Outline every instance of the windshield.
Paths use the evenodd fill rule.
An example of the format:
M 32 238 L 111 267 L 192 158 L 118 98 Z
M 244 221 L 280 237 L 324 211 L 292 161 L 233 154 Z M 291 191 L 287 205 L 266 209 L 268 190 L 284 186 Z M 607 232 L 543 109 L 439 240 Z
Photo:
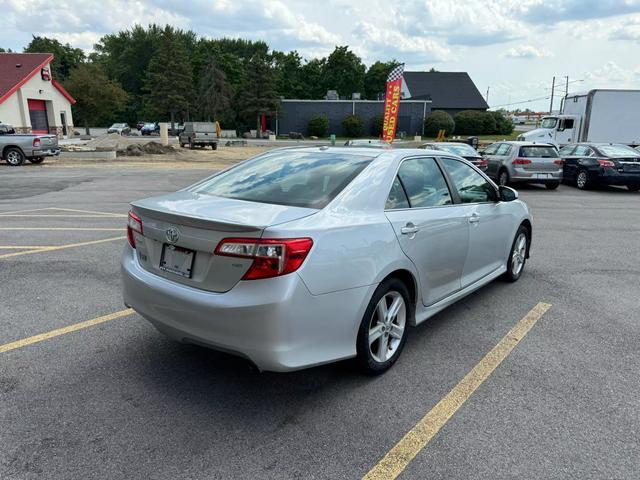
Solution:
M 555 127 L 557 123 L 557 118 L 553 117 L 547 117 L 542 120 L 541 124 L 541 128 L 551 129 Z
M 438 149 L 447 151 L 454 154 L 461 156 L 465 156 L 470 157 L 468 156 L 478 157 L 480 156 L 474 148 L 469 145 L 460 143 L 462 144 L 456 145 L 437 145 Z
M 262 155 L 241 164 L 194 187 L 192 191 L 196 192 L 241 200 L 319 209 L 323 208 L 355 178 L 373 160 L 371 156 L 326 152 L 308 152 L 280 151 Z
M 144 125 L 144 128 L 155 128 L 155 124 L 153 123 L 148 123 Z
M 551 146 L 522 146 L 520 150 L 519 156 L 526 158 L 558 158 L 558 154 L 555 148 Z
M 112 125 L 112 128 L 121 128 L 125 127 L 125 124 L 121 123 L 117 123 Z
M 615 145 L 602 145 L 597 147 L 603 155 L 610 157 L 631 156 L 635 157 L 640 156 L 640 153 L 636 150 L 630 147 L 623 145 L 613 144 Z

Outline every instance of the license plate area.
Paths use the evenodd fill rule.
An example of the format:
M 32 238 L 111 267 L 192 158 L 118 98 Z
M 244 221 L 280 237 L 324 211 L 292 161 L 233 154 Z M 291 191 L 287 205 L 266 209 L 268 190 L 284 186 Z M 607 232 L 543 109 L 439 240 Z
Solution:
M 162 253 L 159 268 L 163 271 L 175 274 L 185 278 L 191 278 L 193 264 L 195 253 L 194 251 L 177 246 L 168 244 L 163 244 Z
M 533 178 L 540 179 L 548 179 L 552 178 L 552 175 L 549 173 L 535 173 L 533 176 Z

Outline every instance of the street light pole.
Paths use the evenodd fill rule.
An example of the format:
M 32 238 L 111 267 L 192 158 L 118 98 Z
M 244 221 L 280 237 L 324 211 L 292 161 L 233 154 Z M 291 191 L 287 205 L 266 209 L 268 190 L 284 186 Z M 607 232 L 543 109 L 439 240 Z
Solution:
M 552 82 L 551 96 L 550 105 L 550 109 L 549 113 L 552 114 L 553 110 L 554 92 L 555 86 L 555 82 L 556 78 L 554 75 Z

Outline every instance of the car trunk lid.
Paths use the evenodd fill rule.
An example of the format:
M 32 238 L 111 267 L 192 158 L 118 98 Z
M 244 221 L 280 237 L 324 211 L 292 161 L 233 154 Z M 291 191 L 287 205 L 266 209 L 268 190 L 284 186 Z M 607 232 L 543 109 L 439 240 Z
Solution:
M 136 248 L 139 261 L 143 268 L 170 281 L 213 292 L 225 292 L 231 289 L 243 276 L 252 264 L 250 259 L 214 255 L 215 249 L 222 239 L 230 237 L 259 238 L 266 227 L 290 221 L 317 213 L 315 209 L 258 203 L 213 196 L 194 192 L 182 191 L 160 197 L 156 197 L 132 203 L 132 210 L 142 221 L 142 235 L 136 234 Z

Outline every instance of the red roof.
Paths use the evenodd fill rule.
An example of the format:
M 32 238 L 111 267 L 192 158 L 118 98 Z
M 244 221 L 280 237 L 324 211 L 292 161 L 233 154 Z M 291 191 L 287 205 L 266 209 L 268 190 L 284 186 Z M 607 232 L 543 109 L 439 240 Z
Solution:
M 0 105 L 23 85 L 37 74 L 46 64 L 51 62 L 54 58 L 52 54 L 44 53 L 0 53 Z M 52 84 L 56 88 L 74 105 L 75 101 L 58 82 L 52 80 Z

